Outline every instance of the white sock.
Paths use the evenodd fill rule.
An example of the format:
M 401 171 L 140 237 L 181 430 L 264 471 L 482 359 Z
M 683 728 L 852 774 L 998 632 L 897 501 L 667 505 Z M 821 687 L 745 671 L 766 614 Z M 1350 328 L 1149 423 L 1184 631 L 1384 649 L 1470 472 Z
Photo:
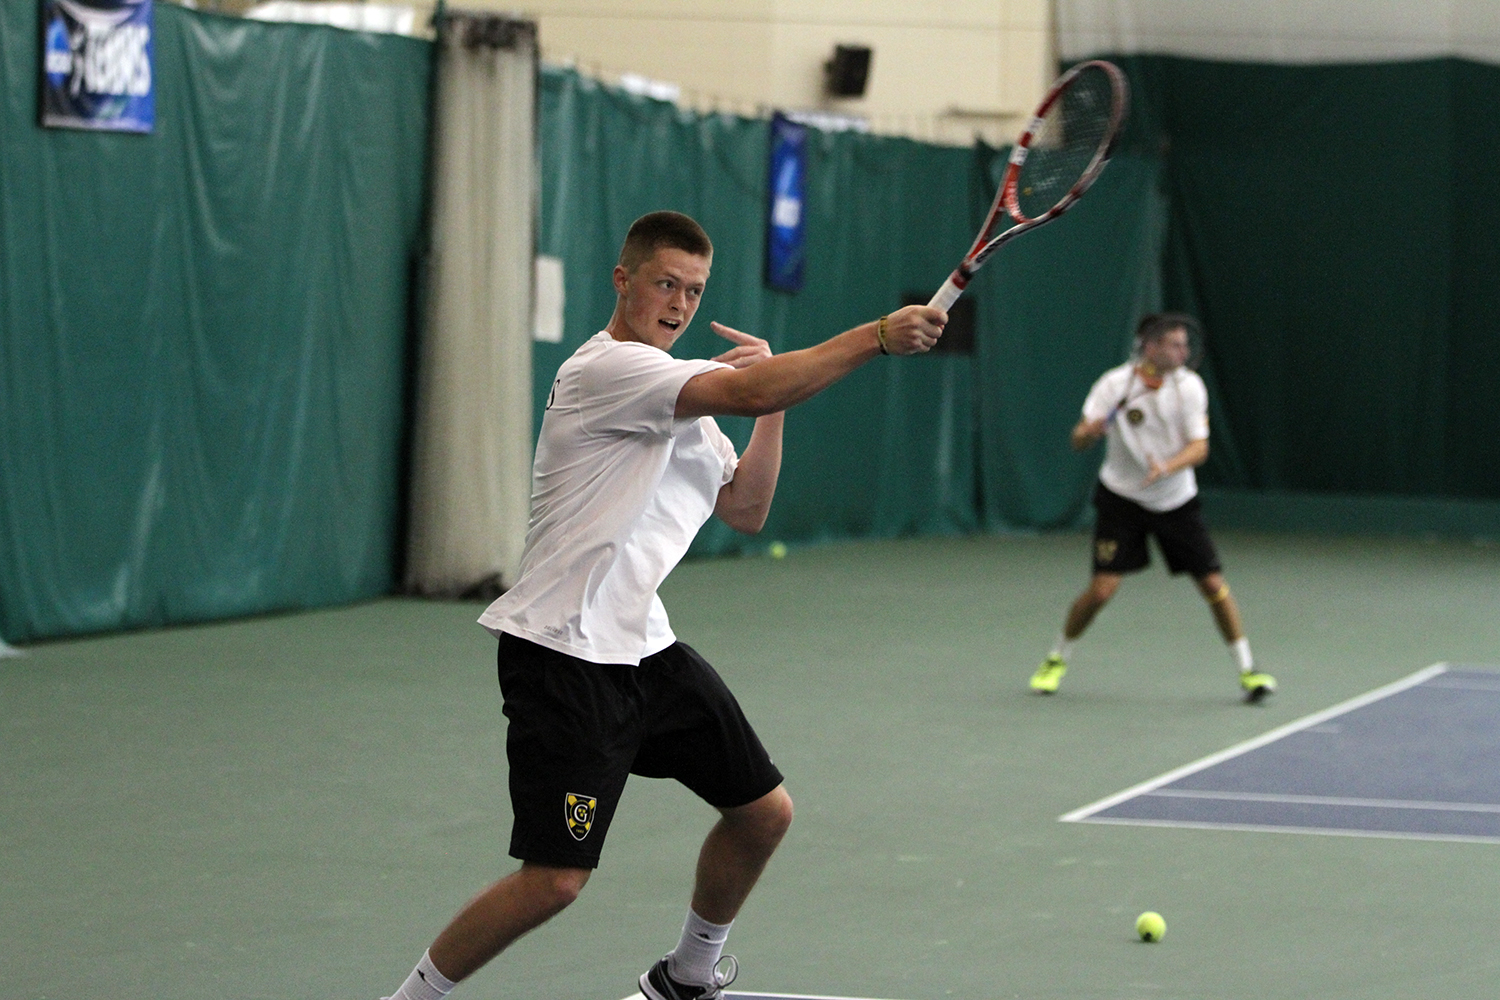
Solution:
M 1066 660 L 1071 654 L 1074 640 L 1069 640 L 1064 633 L 1060 633 L 1052 649 L 1052 654 Z
M 397 992 L 385 1000 L 443 1000 L 454 988 L 456 984 L 442 975 L 433 964 L 430 958 L 430 952 L 424 952 L 424 955 Z
M 1231 653 L 1240 672 L 1245 673 L 1253 672 L 1254 666 L 1250 646 L 1247 637 L 1241 637 L 1230 644 Z
M 677 946 L 668 956 L 668 972 L 676 982 L 692 985 L 707 985 L 713 983 L 713 969 L 721 957 L 732 923 L 720 925 L 707 922 L 690 908 L 687 914 L 681 938 Z

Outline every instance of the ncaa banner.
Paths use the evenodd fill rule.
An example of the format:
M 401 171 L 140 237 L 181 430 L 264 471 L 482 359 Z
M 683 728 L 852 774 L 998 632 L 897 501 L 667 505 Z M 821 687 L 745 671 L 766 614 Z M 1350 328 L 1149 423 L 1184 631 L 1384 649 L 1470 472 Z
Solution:
M 42 46 L 40 100 L 41 124 L 45 126 L 146 133 L 154 127 L 153 60 L 153 0 L 41 0 Z
M 805 257 L 804 232 L 808 126 L 794 122 L 779 112 L 773 116 L 770 128 L 769 195 L 766 248 L 765 281 L 771 289 L 795 293 L 802 288 Z

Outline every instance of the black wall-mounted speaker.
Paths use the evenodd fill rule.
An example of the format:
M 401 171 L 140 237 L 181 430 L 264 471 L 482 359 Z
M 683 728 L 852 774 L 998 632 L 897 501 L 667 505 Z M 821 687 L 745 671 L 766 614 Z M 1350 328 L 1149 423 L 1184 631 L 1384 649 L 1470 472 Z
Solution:
M 864 46 L 837 45 L 831 59 L 825 63 L 825 86 L 828 94 L 840 97 L 861 97 L 865 92 L 868 80 L 872 54 L 871 48 Z

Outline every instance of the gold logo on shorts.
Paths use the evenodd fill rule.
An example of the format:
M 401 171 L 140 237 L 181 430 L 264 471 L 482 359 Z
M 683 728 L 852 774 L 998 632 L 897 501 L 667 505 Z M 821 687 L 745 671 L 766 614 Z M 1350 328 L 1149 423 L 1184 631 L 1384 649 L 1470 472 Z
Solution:
M 1110 563 L 1115 557 L 1118 547 L 1117 541 L 1108 539 L 1100 539 L 1096 541 L 1095 553 L 1097 562 L 1103 564 Z
M 576 793 L 566 793 L 566 819 L 569 831 L 575 840 L 580 841 L 584 840 L 590 831 L 596 810 L 597 799 Z
M 1140 409 L 1136 408 L 1132 408 L 1127 411 L 1126 416 L 1129 423 L 1134 426 L 1142 423 L 1145 418 L 1145 413 Z

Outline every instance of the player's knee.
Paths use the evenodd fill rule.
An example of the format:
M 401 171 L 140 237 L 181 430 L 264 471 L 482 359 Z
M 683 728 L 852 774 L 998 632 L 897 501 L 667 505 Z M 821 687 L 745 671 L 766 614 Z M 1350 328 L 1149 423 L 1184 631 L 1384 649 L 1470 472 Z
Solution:
M 579 897 L 591 874 L 591 870 L 583 868 L 566 868 L 528 865 L 525 869 L 534 890 L 546 903 L 548 909 L 557 912 L 569 906 Z
M 1121 580 L 1117 577 L 1111 576 L 1107 577 L 1096 577 L 1090 582 L 1089 595 L 1094 604 L 1101 606 L 1106 603 L 1113 597 L 1119 586 Z
M 741 836 L 752 843 L 758 851 L 768 854 L 774 850 L 790 827 L 793 817 L 793 804 L 790 796 L 781 786 L 757 800 L 739 809 L 726 811 L 725 816 L 736 828 Z
M 791 797 L 784 789 L 778 788 L 772 793 L 775 797 L 772 812 L 769 818 L 768 827 L 768 833 L 778 843 L 790 828 L 794 815 L 794 809 Z

